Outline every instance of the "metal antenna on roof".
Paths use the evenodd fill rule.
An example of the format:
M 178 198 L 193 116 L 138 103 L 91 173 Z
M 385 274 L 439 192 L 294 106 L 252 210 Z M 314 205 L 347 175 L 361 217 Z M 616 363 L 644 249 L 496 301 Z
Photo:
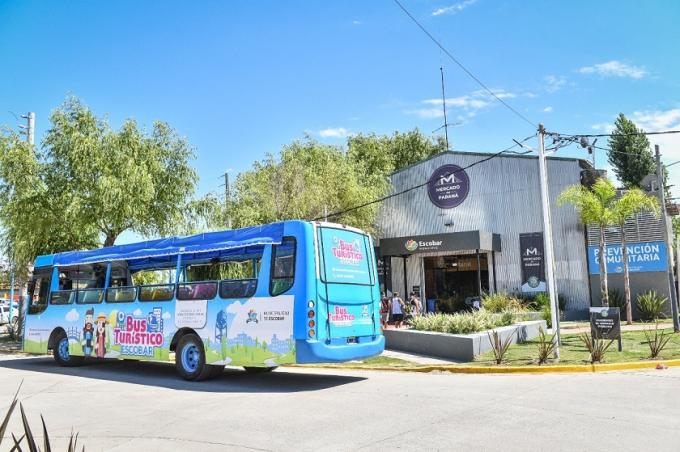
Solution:
M 442 97 L 443 111 L 444 119 L 444 123 L 443 127 L 444 129 L 445 135 L 446 151 L 450 150 L 449 148 L 448 131 L 448 127 L 446 109 L 445 85 L 443 71 L 443 66 L 440 66 L 441 79 Z

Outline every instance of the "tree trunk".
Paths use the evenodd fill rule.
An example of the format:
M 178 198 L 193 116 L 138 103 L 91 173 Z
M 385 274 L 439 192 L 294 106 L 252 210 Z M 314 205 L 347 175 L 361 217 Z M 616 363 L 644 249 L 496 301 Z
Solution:
M 621 229 L 621 236 L 622 254 L 624 275 L 624 292 L 626 307 L 626 320 L 628 325 L 632 324 L 632 309 L 630 289 L 629 274 L 629 266 L 628 259 L 627 242 L 625 230 L 625 221 L 620 225 Z
M 114 244 L 116 239 L 119 234 L 111 232 L 107 232 L 106 235 L 105 241 L 103 246 L 106 247 L 115 245 Z
M 607 262 L 605 254 L 605 229 L 602 225 L 599 228 L 599 262 L 600 274 L 601 296 L 601 300 L 602 306 L 607 307 L 609 306 L 608 290 L 607 271 Z

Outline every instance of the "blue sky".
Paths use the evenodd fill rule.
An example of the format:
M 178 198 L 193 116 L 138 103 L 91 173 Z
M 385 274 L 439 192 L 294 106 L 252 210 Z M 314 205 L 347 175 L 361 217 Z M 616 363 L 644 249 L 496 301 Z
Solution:
M 487 96 L 428 40 L 391 0 L 359 1 L 298 1 L 180 2 L 176 1 L 54 2 L 0 0 L 0 124 L 17 124 L 10 112 L 37 112 L 37 140 L 43 136 L 50 111 L 72 93 L 83 99 L 97 114 L 108 114 L 114 128 L 129 116 L 148 126 L 155 118 L 167 121 L 196 148 L 201 193 L 220 190 L 220 174 L 230 168 L 235 173 L 249 168 L 253 161 L 308 133 L 323 142 L 342 143 L 346 134 L 362 132 L 388 133 L 418 127 L 428 135 L 441 125 L 439 65 L 444 65 L 450 122 L 459 124 L 449 129 L 453 150 L 495 151 L 533 133 L 533 128 Z M 680 27 L 680 3 L 676 1 L 550 1 L 436 0 L 403 0 L 404 4 L 464 64 L 499 95 L 534 122 L 544 122 L 547 129 L 568 133 L 595 133 L 605 131 L 621 111 L 649 130 L 680 129 Z M 667 161 L 680 160 L 680 137 L 657 138 Z M 574 147 L 559 151 L 562 156 L 585 156 L 584 152 Z M 680 165 L 674 166 L 671 181 L 680 187 Z M 606 156 L 598 155 L 598 166 L 606 166 Z

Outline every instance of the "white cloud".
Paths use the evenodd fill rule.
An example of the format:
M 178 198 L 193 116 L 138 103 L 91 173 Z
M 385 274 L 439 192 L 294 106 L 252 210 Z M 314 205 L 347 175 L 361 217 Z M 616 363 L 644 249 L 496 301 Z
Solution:
M 551 93 L 558 91 L 566 85 L 567 81 L 566 77 L 562 76 L 549 75 L 543 78 L 547 84 L 545 90 Z
M 591 126 L 593 130 L 605 133 L 611 133 L 614 129 L 614 125 L 610 123 L 599 123 Z
M 432 16 L 438 16 L 448 14 L 452 15 L 457 13 L 474 4 L 478 0 L 464 0 L 464 1 L 449 6 L 443 7 L 437 9 L 432 12 Z
M 353 19 L 352 24 L 356 26 L 361 25 L 362 25 L 362 22 L 358 20 L 354 20 Z
M 473 117 L 480 111 L 492 105 L 496 101 L 489 93 L 484 90 L 478 90 L 469 94 L 457 97 L 446 98 L 447 115 L 451 109 L 462 110 L 467 117 Z M 415 115 L 425 119 L 431 119 L 443 117 L 442 99 L 437 98 L 420 101 L 427 107 L 403 110 L 405 113 Z M 492 89 L 493 94 L 501 99 L 517 98 L 517 94 L 501 89 Z
M 166 311 L 165 311 L 162 316 L 162 317 L 164 320 L 168 320 L 172 317 L 171 316 L 170 312 Z
M 673 108 L 675 109 L 648 111 L 650 110 L 639 111 L 635 111 L 630 118 L 639 127 L 648 132 L 654 132 L 670 130 L 680 130 L 680 108 Z M 671 163 L 680 160 L 680 134 L 667 134 L 663 135 L 649 135 L 648 139 L 653 150 L 655 145 L 659 145 L 663 163 Z M 674 186 L 672 190 L 675 196 L 680 195 L 680 164 L 669 167 L 669 184 Z
M 553 107 L 552 106 L 548 106 L 543 109 L 543 112 L 550 113 L 553 111 Z
M 618 77 L 626 77 L 636 79 L 640 79 L 648 74 L 647 70 L 641 66 L 635 66 L 626 64 L 616 60 L 612 60 L 604 63 L 587 66 L 580 68 L 578 71 L 583 74 L 596 74 L 605 77 L 611 76 Z
M 680 124 L 680 108 L 675 109 L 655 111 L 635 111 L 631 119 L 640 127 L 649 131 L 659 131 L 674 128 Z
M 79 320 L 79 314 L 75 308 L 72 308 L 71 310 L 67 312 L 65 316 L 65 320 L 69 322 L 75 322 Z
M 631 114 L 627 116 L 640 128 L 648 132 L 655 132 L 669 130 L 680 130 L 680 107 L 666 110 L 645 110 L 635 111 Z M 669 163 L 680 160 L 680 136 L 677 134 L 670 134 L 666 135 L 649 135 L 648 140 L 653 151 L 655 145 L 659 145 L 662 156 L 662 162 Z M 669 168 L 669 184 L 675 186 L 671 189 L 676 197 L 680 194 L 680 164 Z M 604 133 L 610 133 L 614 131 L 614 125 L 611 123 L 601 123 L 591 126 L 595 130 Z
M 137 308 L 133 313 L 134 316 L 137 317 L 141 316 L 142 314 L 142 313 L 141 309 Z
M 341 127 L 336 128 L 328 128 L 318 131 L 318 135 L 324 138 L 341 138 L 349 136 L 351 134 L 348 129 Z

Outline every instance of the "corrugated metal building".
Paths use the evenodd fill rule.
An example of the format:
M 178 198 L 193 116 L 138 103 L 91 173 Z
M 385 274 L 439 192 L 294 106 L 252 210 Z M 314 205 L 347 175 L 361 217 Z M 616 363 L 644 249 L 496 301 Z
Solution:
M 458 169 L 488 158 L 490 154 L 451 152 L 444 152 L 390 175 L 394 193 L 429 182 L 423 186 L 387 200 L 382 204 L 378 219 L 384 289 L 405 294 L 412 291 L 420 292 L 422 299 L 436 299 L 441 303 L 448 299 L 456 299 L 460 303 L 481 291 L 532 292 L 544 290 L 541 204 L 538 173 L 538 158 L 530 156 L 508 155 L 499 156 L 462 171 Z M 566 301 L 566 310 L 584 312 L 590 305 L 589 277 L 585 231 L 578 215 L 571 206 L 557 207 L 555 200 L 567 186 L 580 183 L 584 170 L 593 170 L 589 163 L 578 158 L 548 158 L 549 189 L 555 249 L 557 288 Z

